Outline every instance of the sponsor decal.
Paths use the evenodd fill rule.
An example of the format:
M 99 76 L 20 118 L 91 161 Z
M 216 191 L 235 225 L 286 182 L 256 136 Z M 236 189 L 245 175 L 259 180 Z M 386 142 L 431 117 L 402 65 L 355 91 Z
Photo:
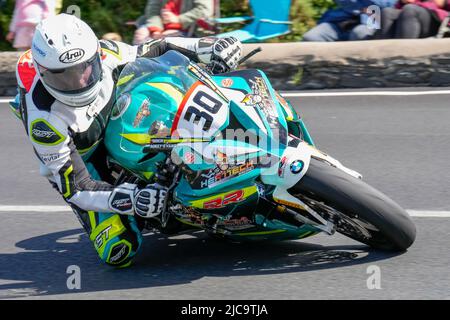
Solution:
M 223 196 L 207 201 L 203 203 L 203 209 L 218 209 L 230 204 L 237 203 L 243 200 L 244 195 L 244 191 L 242 190 L 238 190 L 233 192 L 232 192 Z
M 278 176 L 280 177 L 284 177 L 285 165 L 286 167 L 287 160 L 286 156 L 283 156 L 280 161 L 278 171 Z
M 102 49 L 109 51 L 115 54 L 115 55 L 119 55 L 120 51 L 118 46 L 115 42 L 108 40 L 101 40 L 100 43 Z
M 110 263 L 115 264 L 119 263 L 127 257 L 130 251 L 130 247 L 123 243 L 120 244 L 115 246 L 111 251 L 110 257 L 109 260 Z
M 34 128 L 33 130 L 32 128 L 32 133 L 35 137 L 40 138 L 50 138 L 57 135 L 55 134 L 57 133 L 50 131 L 40 130 L 36 128 Z
M 252 93 L 246 95 L 241 102 L 242 103 L 247 106 L 257 107 L 264 114 L 260 115 L 265 118 L 271 128 L 276 129 L 281 129 L 279 124 L 278 117 L 278 112 L 271 95 L 268 87 L 266 83 L 262 77 L 255 76 L 251 78 L 247 78 L 248 83 L 252 89 Z
M 304 166 L 304 165 L 303 161 L 299 160 L 295 160 L 295 161 L 291 163 L 290 168 L 290 169 L 293 174 L 297 174 L 301 172 Z
M 286 200 L 275 198 L 274 197 L 275 202 L 276 202 L 283 205 L 290 207 L 299 209 L 304 210 L 306 209 L 301 205 L 297 203 L 291 202 Z
M 256 186 L 253 186 L 242 189 L 227 192 L 203 199 L 197 200 L 191 202 L 192 207 L 203 209 L 219 209 L 231 204 L 235 204 L 245 200 L 251 196 L 257 194 L 257 190 Z
M 249 80 L 252 85 L 252 90 L 254 95 L 262 97 L 262 102 L 256 104 L 263 112 L 271 128 L 278 128 L 279 125 L 278 120 L 278 114 L 270 93 L 266 83 L 262 77 L 257 77 L 253 80 Z
M 161 121 L 154 121 L 151 125 L 148 134 L 153 137 L 158 137 L 162 138 L 164 137 L 168 137 L 170 133 L 170 129 Z
M 255 168 L 254 162 L 251 160 L 244 163 L 245 164 L 230 166 L 227 170 L 222 170 L 218 167 L 210 170 L 206 173 L 200 175 L 200 181 L 194 181 L 194 186 L 197 186 L 201 188 L 207 188 L 215 186 L 228 180 L 232 178 L 237 177 L 250 171 Z
M 63 135 L 58 132 L 53 126 L 43 119 L 37 119 L 32 122 L 30 130 L 31 134 L 31 137 L 33 141 L 39 144 L 46 145 L 56 145 L 62 142 L 64 139 Z
M 67 64 L 76 62 L 83 58 L 85 54 L 85 52 L 84 50 L 80 48 L 75 48 L 77 49 L 72 49 L 60 55 L 59 60 L 63 63 L 67 63 Z
M 223 227 L 229 230 L 241 230 L 255 227 L 251 220 L 246 217 L 242 217 L 240 218 L 223 220 L 217 223 L 218 226 Z
M 55 153 L 57 154 L 44 154 L 40 156 L 43 162 L 46 163 L 52 162 L 58 160 L 60 158 L 61 154 Z
M 116 199 L 118 200 L 114 200 L 112 204 L 116 207 L 121 208 L 119 207 L 123 207 L 127 205 L 128 205 L 128 199 Z
M 150 103 L 148 99 L 145 99 L 142 103 L 136 116 L 133 123 L 133 127 L 137 127 L 140 125 L 144 118 L 148 117 L 151 113 L 149 109 L 149 103 Z
M 151 139 L 149 143 L 145 146 L 143 151 L 146 152 L 150 152 L 155 150 L 159 150 L 168 151 L 174 148 L 179 142 L 175 140 L 175 141 L 170 140 L 172 139 L 161 139 L 157 138 L 155 139 Z
M 234 82 L 233 79 L 229 78 L 225 78 L 227 79 L 223 79 L 221 83 L 222 87 L 228 88 L 232 86 L 233 86 Z
M 242 103 L 243 103 L 247 106 L 254 106 L 262 103 L 263 102 L 263 98 L 259 95 L 253 94 L 247 94 L 241 102 Z
M 46 52 L 38 47 L 37 45 L 33 43 L 33 50 L 34 48 L 36 52 L 40 55 L 44 57 L 46 56 Z
M 224 171 L 228 169 L 229 167 L 229 163 L 227 155 L 217 150 L 215 156 L 215 161 L 220 170 Z
M 183 219 L 189 220 L 191 223 L 199 225 L 203 225 L 207 219 L 205 220 L 204 216 L 203 216 L 196 211 L 191 207 L 184 207 L 184 210 Z
M 184 163 L 189 164 L 193 164 L 195 161 L 195 157 L 194 153 L 190 152 L 186 152 L 186 154 L 184 156 Z
M 257 191 L 259 196 L 261 197 L 265 197 L 265 189 L 264 185 L 260 184 L 255 185 L 257 186 Z
M 95 244 L 96 248 L 101 248 L 105 242 L 109 239 L 109 231 L 111 230 L 112 226 L 110 225 L 107 227 L 99 233 L 95 239 Z
M 114 195 L 114 197 L 111 202 L 111 207 L 116 210 L 120 212 L 126 212 L 132 209 L 133 206 L 131 196 L 128 194 L 119 192 Z

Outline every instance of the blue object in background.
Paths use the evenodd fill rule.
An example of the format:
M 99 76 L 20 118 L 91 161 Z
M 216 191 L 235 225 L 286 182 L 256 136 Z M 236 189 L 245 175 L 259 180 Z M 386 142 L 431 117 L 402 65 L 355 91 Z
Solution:
M 395 0 L 335 0 L 335 1 L 339 8 L 327 10 L 319 20 L 318 24 L 326 22 L 331 23 L 336 23 L 344 21 L 361 14 L 361 9 L 366 8 L 372 5 L 378 5 L 381 9 L 387 7 L 393 7 L 399 1 Z
M 217 35 L 220 37 L 233 36 L 243 42 L 261 42 L 268 39 L 284 35 L 290 33 L 290 28 L 288 27 L 292 24 L 289 20 L 291 0 L 280 0 L 276 1 L 272 0 L 248 0 L 253 13 L 252 17 L 245 16 L 241 17 L 231 17 L 215 19 L 215 23 L 220 24 L 227 24 L 241 22 L 251 21 L 241 29 Z

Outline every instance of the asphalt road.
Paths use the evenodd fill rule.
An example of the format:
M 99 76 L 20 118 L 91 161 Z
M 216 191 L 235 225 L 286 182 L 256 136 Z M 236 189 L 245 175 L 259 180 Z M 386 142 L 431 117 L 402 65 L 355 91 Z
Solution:
M 69 212 L 14 212 L 0 211 L 0 298 L 91 299 L 362 299 L 450 299 L 450 251 L 447 246 L 450 233 L 450 218 L 414 218 L 417 228 L 417 240 L 407 253 L 391 254 L 372 250 L 340 235 L 330 237 L 321 235 L 302 241 L 259 244 L 231 244 L 207 238 L 201 232 L 168 238 L 153 234 L 146 235 L 143 249 L 132 269 L 116 270 L 100 264 L 92 245 L 84 234 L 76 218 Z M 449 211 L 450 152 L 449 95 L 423 96 L 362 96 L 290 98 L 305 120 L 319 148 L 334 156 L 344 164 L 362 173 L 367 182 L 387 194 L 405 208 L 426 211 Z M 20 122 L 15 120 L 5 104 L 0 104 L 0 205 L 64 205 L 45 179 L 39 177 L 37 164 Z M 81 290 L 68 290 L 66 283 L 68 276 L 66 270 L 69 265 L 78 265 L 81 271 Z M 379 266 L 381 273 L 381 289 L 367 289 L 368 267 Z

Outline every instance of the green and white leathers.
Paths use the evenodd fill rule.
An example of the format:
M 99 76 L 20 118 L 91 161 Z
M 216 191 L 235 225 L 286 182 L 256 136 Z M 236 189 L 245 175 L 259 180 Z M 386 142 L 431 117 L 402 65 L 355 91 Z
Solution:
M 130 46 L 124 43 L 97 39 L 88 25 L 74 16 L 62 14 L 43 20 L 36 29 L 31 50 L 24 53 L 17 63 L 17 77 L 20 102 L 14 112 L 23 122 L 32 145 L 41 165 L 41 174 L 45 176 L 72 207 L 85 228 L 102 260 L 112 265 L 127 265 L 139 247 L 141 236 L 133 216 L 137 211 L 149 216 L 161 213 L 164 202 L 164 190 L 155 186 L 143 186 L 125 182 L 116 184 L 110 173 L 103 141 L 104 133 L 115 99 L 115 90 L 117 78 L 123 66 L 139 57 L 156 57 L 170 50 L 179 50 L 192 59 L 213 61 L 224 67 L 231 67 L 240 57 L 240 43 L 226 43 L 229 51 L 239 50 L 230 57 L 227 50 L 216 51 L 214 44 L 227 41 L 223 39 L 203 39 L 169 38 L 151 41 L 139 46 Z

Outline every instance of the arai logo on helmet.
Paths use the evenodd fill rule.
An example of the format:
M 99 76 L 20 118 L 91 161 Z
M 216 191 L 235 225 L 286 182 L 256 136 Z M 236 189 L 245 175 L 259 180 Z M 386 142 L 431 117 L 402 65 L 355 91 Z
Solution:
M 85 54 L 84 50 L 80 48 L 75 48 L 77 49 L 72 49 L 60 55 L 59 60 L 63 63 L 73 63 L 83 58 Z

